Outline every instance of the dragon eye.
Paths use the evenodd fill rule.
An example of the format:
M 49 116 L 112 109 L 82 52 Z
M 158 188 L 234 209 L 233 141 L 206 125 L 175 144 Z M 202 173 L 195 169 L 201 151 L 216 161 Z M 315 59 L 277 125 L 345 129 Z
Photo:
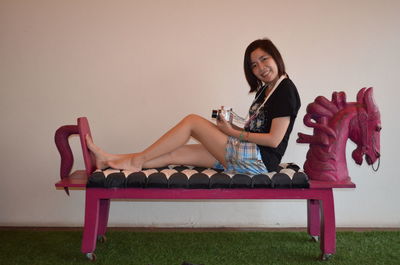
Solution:
M 380 132 L 382 128 L 381 125 L 377 125 L 376 127 L 376 131 Z

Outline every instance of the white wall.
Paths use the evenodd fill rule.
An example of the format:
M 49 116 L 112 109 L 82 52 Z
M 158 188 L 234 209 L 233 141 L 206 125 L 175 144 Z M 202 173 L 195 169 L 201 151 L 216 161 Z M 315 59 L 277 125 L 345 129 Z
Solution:
M 212 108 L 222 105 L 229 105 L 244 115 L 251 100 L 242 69 L 242 59 L 245 47 L 256 38 L 269 37 L 278 45 L 285 59 L 289 75 L 298 86 L 303 104 L 294 131 L 311 132 L 302 123 L 306 105 L 319 95 L 329 97 L 334 90 L 345 90 L 349 100 L 353 101 L 358 90 L 365 86 L 375 86 L 375 98 L 381 110 L 383 128 L 381 136 L 382 161 L 379 173 L 374 173 L 367 165 L 358 166 L 348 157 L 349 170 L 357 190 L 335 190 L 337 226 L 367 226 L 400 227 L 399 180 L 398 172 L 399 128 L 397 109 L 399 94 L 397 78 L 400 59 L 400 21 L 397 14 L 400 9 L 400 2 L 387 0 L 333 1 L 328 0 L 290 1 L 245 0 L 241 1 L 132 1 L 0 0 L 0 110 L 1 125 L 0 150 L 0 226 L 79 226 L 83 225 L 84 191 L 71 191 L 71 198 L 55 188 L 54 183 L 58 180 L 59 158 L 53 140 L 55 129 L 66 124 L 74 124 L 78 116 L 88 116 L 96 142 L 110 152 L 129 152 L 142 149 L 188 113 L 195 113 L 209 117 Z M 291 201 L 153 202 L 112 202 L 110 226 L 175 226 L 179 227 L 206 226 L 281 227 L 306 226 L 305 201 Z M 308 147 L 296 143 L 294 133 L 284 160 L 303 164 Z M 74 150 L 80 155 L 77 138 L 72 141 Z M 78 155 L 76 168 L 82 168 L 82 160 Z M 355 147 L 349 144 L 348 156 Z

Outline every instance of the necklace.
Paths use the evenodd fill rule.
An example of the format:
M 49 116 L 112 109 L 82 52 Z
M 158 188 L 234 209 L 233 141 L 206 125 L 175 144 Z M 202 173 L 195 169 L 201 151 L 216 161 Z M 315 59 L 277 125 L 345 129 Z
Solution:
M 282 75 L 275 83 L 272 88 L 267 95 L 267 93 L 266 92 L 265 98 L 262 104 L 260 104 L 254 113 L 247 121 L 245 125 L 246 128 L 254 118 L 255 119 L 258 115 L 260 111 L 260 110 L 265 104 L 269 98 L 275 90 L 282 80 L 286 78 L 286 75 Z M 261 94 L 263 94 L 263 91 L 261 91 L 261 92 L 253 102 L 252 105 L 254 104 Z M 263 86 L 263 89 L 271 87 L 270 86 L 270 84 Z

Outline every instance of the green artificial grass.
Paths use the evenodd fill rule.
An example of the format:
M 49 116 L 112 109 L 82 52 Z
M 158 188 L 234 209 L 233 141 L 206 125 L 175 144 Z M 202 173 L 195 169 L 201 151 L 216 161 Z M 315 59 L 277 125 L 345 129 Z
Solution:
M 221 265 L 308 264 L 320 264 L 324 262 L 317 260 L 320 254 L 319 243 L 312 242 L 306 232 L 271 232 L 259 231 L 245 232 L 241 231 L 225 232 L 152 232 L 108 231 L 106 243 L 97 243 L 96 253 L 97 257 L 95 264 L 126 265 L 180 265 L 185 261 L 196 264 L 213 265 Z M 30 264 L 28 265 L 91 264 L 80 251 L 82 231 L 50 231 L 36 230 L 2 229 L 0 233 L 0 264 L 5 265 Z M 337 232 L 337 253 L 325 264 L 364 264 L 400 264 L 400 231 L 371 231 L 369 232 Z

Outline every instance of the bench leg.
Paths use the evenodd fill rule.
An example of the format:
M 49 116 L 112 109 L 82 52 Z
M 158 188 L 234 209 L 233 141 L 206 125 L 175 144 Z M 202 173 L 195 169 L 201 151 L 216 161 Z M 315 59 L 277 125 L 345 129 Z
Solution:
M 307 216 L 308 214 L 307 223 L 308 233 L 312 238 L 315 242 L 319 241 L 320 231 L 320 201 L 318 200 L 311 199 L 307 200 Z
M 100 205 L 100 199 L 95 196 L 93 189 L 87 189 L 86 192 L 85 213 L 85 217 L 83 235 L 81 250 L 84 254 L 93 253 L 96 247 L 96 237 L 98 230 L 99 219 Z
M 102 199 L 100 200 L 99 219 L 97 235 L 97 239 L 101 241 L 101 242 L 105 242 L 106 238 L 105 236 L 107 228 L 108 221 L 109 215 L 110 203 L 110 199 Z
M 321 248 L 322 254 L 321 258 L 324 260 L 328 259 L 332 255 L 336 252 L 336 230 L 335 217 L 334 204 L 333 193 L 332 189 L 328 189 L 324 194 L 322 201 L 322 219 L 321 226 L 322 224 L 321 231 Z

